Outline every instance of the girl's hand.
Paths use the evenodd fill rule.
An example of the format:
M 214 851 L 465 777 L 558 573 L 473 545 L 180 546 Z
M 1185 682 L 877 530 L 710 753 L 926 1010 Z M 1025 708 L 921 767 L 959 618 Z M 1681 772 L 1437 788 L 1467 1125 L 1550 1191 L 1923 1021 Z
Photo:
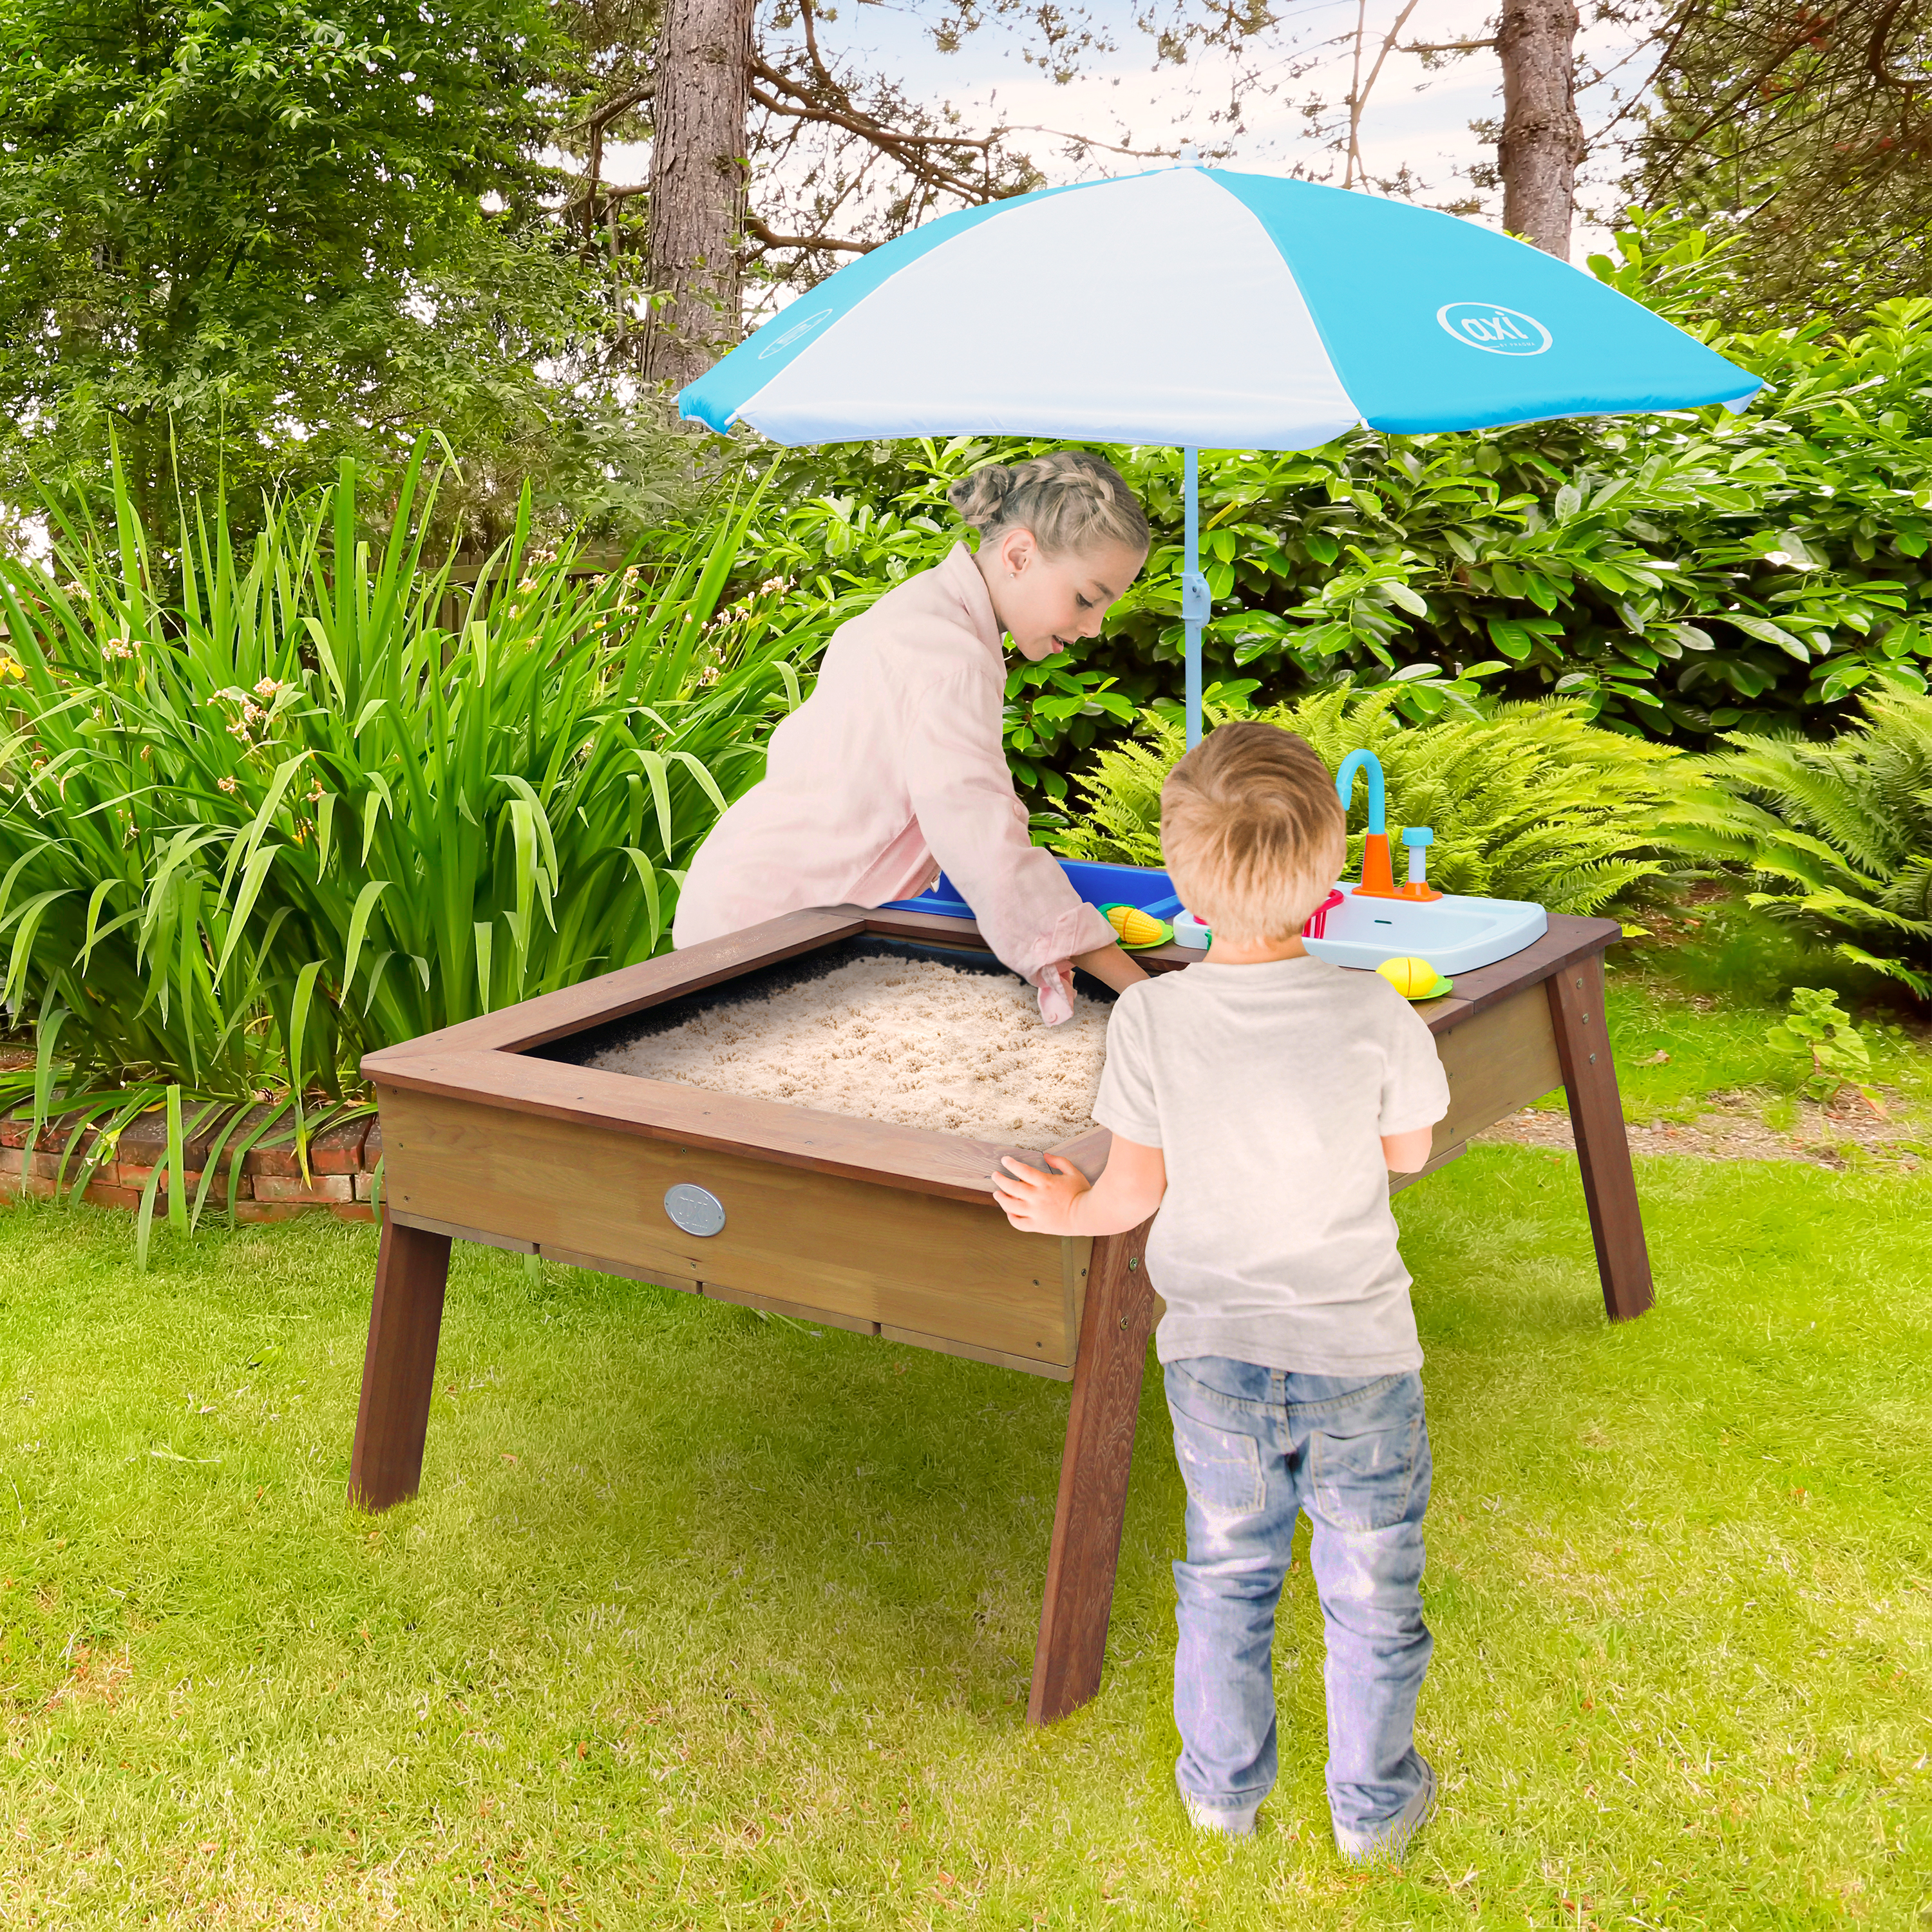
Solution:
M 1037 989 L 1038 1006 L 1044 1024 L 1050 1027 L 1063 1024 L 1073 1016 L 1076 994 L 1070 970 L 1065 964 L 1054 964 L 1043 968 Z
M 994 1196 L 1014 1227 L 1022 1231 L 1059 1235 L 1073 1234 L 1074 1204 L 1090 1190 L 1090 1184 L 1073 1165 L 1061 1156 L 1044 1156 L 1054 1172 L 1047 1174 L 1011 1156 L 1004 1156 L 993 1178 Z

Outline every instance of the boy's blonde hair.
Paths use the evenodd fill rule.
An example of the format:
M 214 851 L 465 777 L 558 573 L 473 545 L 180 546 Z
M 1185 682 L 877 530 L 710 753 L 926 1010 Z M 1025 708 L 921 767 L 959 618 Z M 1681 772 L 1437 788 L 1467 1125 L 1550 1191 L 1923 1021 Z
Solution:
M 1237 944 L 1273 943 L 1299 934 L 1309 916 L 1334 885 L 1346 860 L 1346 819 L 1332 776 L 1306 740 L 1271 724 L 1244 722 L 1222 724 L 1180 760 L 1166 778 L 1162 793 L 1161 841 L 1170 874 L 1184 905 L 1216 934 Z
M 989 540 L 1011 526 L 1029 530 L 1047 556 L 1082 554 L 1112 542 L 1145 553 L 1151 541 L 1145 514 L 1130 487 L 1109 463 L 1085 450 L 1063 449 L 1012 466 L 988 464 L 950 486 L 947 497 L 962 518 Z

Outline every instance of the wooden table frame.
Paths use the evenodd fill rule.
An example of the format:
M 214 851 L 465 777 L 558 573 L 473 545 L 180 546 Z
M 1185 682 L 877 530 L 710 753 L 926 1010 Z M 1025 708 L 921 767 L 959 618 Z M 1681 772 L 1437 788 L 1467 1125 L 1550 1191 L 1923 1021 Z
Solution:
M 1047 1238 L 1012 1231 L 991 1196 L 998 1145 L 574 1066 L 534 1050 L 701 989 L 862 934 L 986 952 L 972 922 L 847 907 L 798 913 L 368 1055 L 362 1064 L 382 1106 L 385 1172 L 380 1245 L 349 1491 L 354 1503 L 380 1510 L 415 1494 L 420 1481 L 451 1240 L 463 1238 L 1072 1381 L 1072 1395 L 1028 1709 L 1030 1722 L 1052 1722 L 1091 1698 L 1100 1684 L 1147 1346 L 1160 1306 L 1142 1262 L 1146 1232 L 1060 1246 L 1058 1262 L 1046 1259 Z M 1448 1072 L 1452 1100 L 1424 1174 L 1460 1156 L 1469 1136 L 1562 1084 L 1567 1090 L 1606 1310 L 1613 1320 L 1636 1316 L 1652 1304 L 1650 1271 L 1603 1012 L 1603 952 L 1620 934 L 1615 922 L 1553 917 L 1546 938 L 1510 959 L 1458 976 L 1453 994 L 1422 1006 Z M 855 1211 L 941 1284 L 954 1272 L 934 1253 L 937 1231 L 948 1259 L 986 1252 L 986 1282 L 1008 1278 L 1018 1256 L 1038 1293 L 1020 1310 L 960 1298 L 933 1335 L 893 1321 L 890 1280 L 838 1277 L 780 1245 L 746 1244 L 712 1281 L 713 1258 L 695 1241 L 597 1208 L 594 1172 L 675 1178 L 695 1164 L 704 1174 L 726 1173 L 774 1238 L 818 1214 Z M 590 1185 L 568 1200 L 488 1160 L 506 1130 L 553 1160 L 580 1164 Z M 1109 1136 L 1100 1129 L 1058 1149 L 1092 1175 L 1104 1166 Z M 1202 956 L 1174 946 L 1141 956 L 1152 970 L 1180 970 Z

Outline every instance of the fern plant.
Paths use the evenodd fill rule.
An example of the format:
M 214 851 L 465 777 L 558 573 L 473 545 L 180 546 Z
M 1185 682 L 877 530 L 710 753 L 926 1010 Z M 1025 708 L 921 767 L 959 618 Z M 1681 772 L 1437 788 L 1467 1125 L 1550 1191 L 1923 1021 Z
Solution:
M 1361 694 L 1344 688 L 1320 693 L 1264 711 L 1210 710 L 1214 722 L 1249 716 L 1300 734 L 1333 770 L 1352 748 L 1374 751 L 1386 774 L 1390 824 L 1430 824 L 1436 833 L 1429 866 L 1430 880 L 1445 892 L 1536 901 L 1556 913 L 1594 914 L 1668 862 L 1656 830 L 1660 816 L 1680 797 L 1692 760 L 1670 748 L 1590 725 L 1574 703 L 1561 700 L 1502 706 L 1492 717 L 1465 715 L 1420 725 L 1405 724 L 1396 708 L 1400 694 L 1386 688 Z M 1152 712 L 1143 716 L 1136 736 L 1100 752 L 1094 770 L 1075 780 L 1085 796 L 1084 815 L 1052 842 L 1067 857 L 1160 866 L 1160 788 L 1185 746 L 1180 726 Z M 1350 868 L 1359 867 L 1366 788 L 1359 787 L 1351 814 Z
M 1752 895 L 1752 903 L 1817 922 L 1844 935 L 1838 952 L 1932 998 L 1932 696 L 1890 692 L 1864 698 L 1859 723 L 1836 740 L 1822 743 L 1726 734 L 1732 750 L 1696 760 L 1709 787 L 1690 793 L 1665 832 L 1676 845 L 1697 856 L 1744 866 L 1774 884 Z

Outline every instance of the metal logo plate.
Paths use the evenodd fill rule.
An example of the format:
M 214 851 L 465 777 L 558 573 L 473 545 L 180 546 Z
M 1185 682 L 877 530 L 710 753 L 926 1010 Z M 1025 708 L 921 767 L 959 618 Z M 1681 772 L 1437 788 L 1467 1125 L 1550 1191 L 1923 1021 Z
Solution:
M 706 1189 L 693 1184 L 676 1184 L 668 1189 L 663 1199 L 666 1214 L 680 1230 L 695 1237 L 710 1238 L 722 1232 L 726 1222 L 725 1211 L 721 1202 Z

